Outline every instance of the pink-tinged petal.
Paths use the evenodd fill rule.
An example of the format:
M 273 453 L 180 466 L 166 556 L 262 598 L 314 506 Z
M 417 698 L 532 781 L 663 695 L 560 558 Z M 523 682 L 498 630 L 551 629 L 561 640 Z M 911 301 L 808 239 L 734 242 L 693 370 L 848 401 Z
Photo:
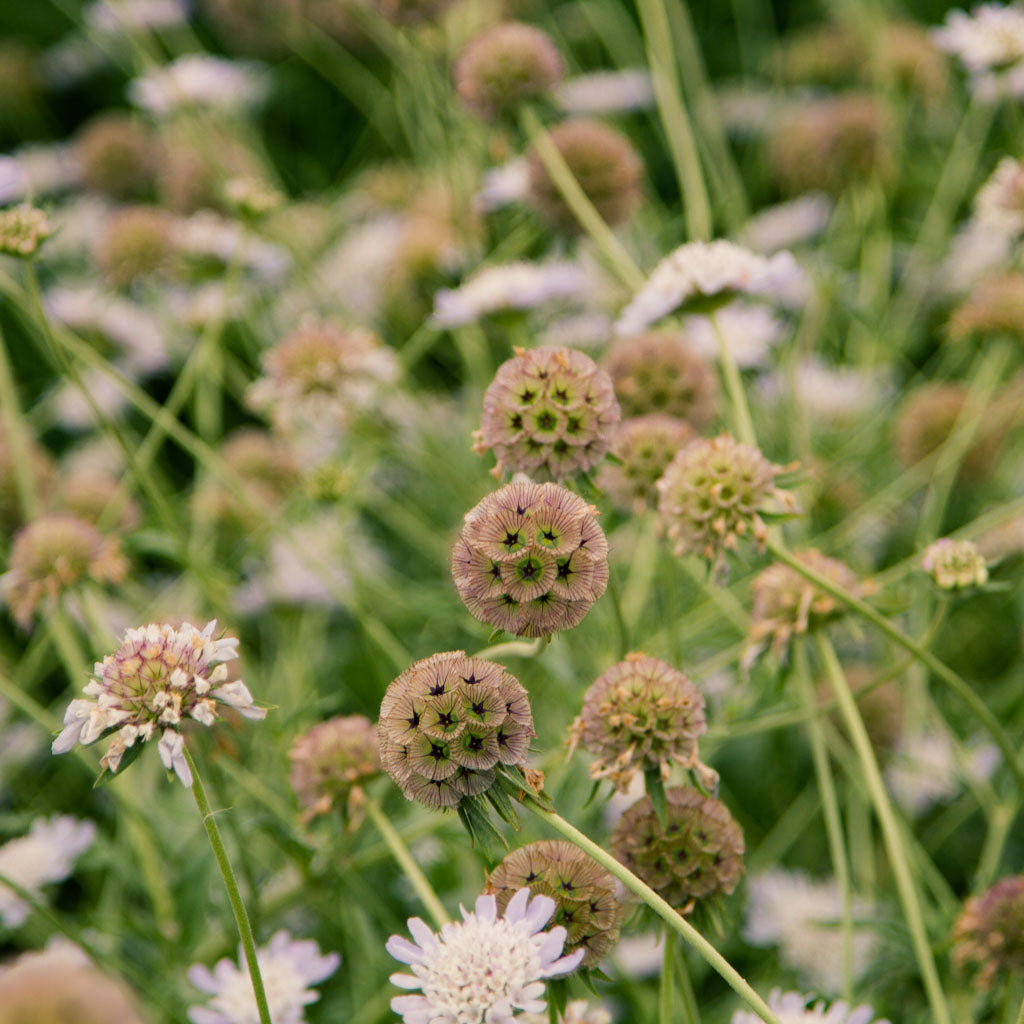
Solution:
M 497 914 L 496 900 L 493 894 L 483 894 L 477 898 L 475 905 L 475 911 L 476 915 L 480 920 L 492 923 L 496 920 Z
M 188 1016 L 192 1024 L 230 1024 L 230 1019 L 218 1012 L 212 1011 L 200 1006 L 191 1006 L 188 1010 Z
M 402 962 L 409 964 L 422 963 L 424 958 L 424 951 L 405 938 L 398 936 L 391 936 L 386 942 L 385 947 L 388 953 L 394 958 Z
M 433 932 L 421 918 L 416 917 L 409 919 L 407 923 L 410 933 L 425 953 L 437 948 L 437 939 Z
M 409 990 L 421 988 L 422 983 L 420 979 L 412 975 L 397 973 L 393 973 L 389 979 L 394 986 Z
M 538 952 L 541 962 L 545 964 L 554 960 L 561 954 L 567 935 L 566 929 L 562 926 L 557 926 L 545 934 L 538 948 Z
M 582 948 L 569 955 L 561 958 L 555 961 L 548 966 L 544 973 L 548 977 L 555 977 L 570 973 L 578 967 L 583 958 L 585 952 Z
M 556 905 L 553 899 L 543 894 L 535 895 L 526 910 L 525 921 L 528 926 L 530 934 L 536 933 L 550 920 L 556 909 Z
M 53 741 L 51 747 L 52 754 L 57 755 L 69 752 L 79 740 L 85 723 L 85 719 L 78 719 L 67 724 L 61 732 Z
M 429 1002 L 422 996 L 399 996 L 393 998 L 390 1005 L 393 1012 L 401 1016 L 406 1024 L 430 1024 L 433 1015 Z
M 531 894 L 528 887 L 522 887 L 513 896 L 507 905 L 503 916 L 505 920 L 511 923 L 515 923 L 523 919 L 526 913 L 529 899 Z
M 216 994 L 219 990 L 219 985 L 213 974 L 205 965 L 199 964 L 194 964 L 188 969 L 187 976 L 191 984 L 196 988 L 203 992 L 210 994 Z
M 538 1001 L 543 994 L 545 986 L 542 982 L 536 981 L 522 987 L 518 994 L 522 1008 L 527 1009 L 524 1001 Z M 540 1011 L 531 1011 L 535 1013 Z

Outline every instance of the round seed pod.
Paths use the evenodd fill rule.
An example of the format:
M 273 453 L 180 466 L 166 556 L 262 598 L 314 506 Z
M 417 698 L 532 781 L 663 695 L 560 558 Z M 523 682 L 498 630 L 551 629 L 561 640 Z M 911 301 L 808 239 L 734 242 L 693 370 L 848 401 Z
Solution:
M 528 695 L 516 679 L 500 665 L 456 651 L 439 653 L 415 663 L 389 685 L 381 706 L 378 728 L 382 764 L 408 798 L 433 808 L 457 806 L 464 797 L 478 796 L 492 785 L 499 765 L 523 765 L 530 739 L 535 735 Z
M 614 877 L 579 848 L 569 842 L 546 840 L 532 843 L 509 853 L 489 876 L 488 890 L 496 895 L 499 913 L 503 913 L 508 903 L 517 891 L 526 885 L 532 893 L 549 896 L 557 904 L 551 924 L 566 927 L 565 955 L 570 955 L 580 948 L 585 950 L 582 966 L 592 966 L 600 962 L 618 940 L 623 908 L 616 897 Z
M 365 716 L 355 715 L 333 718 L 318 724 L 297 738 L 289 754 L 292 764 L 290 782 L 308 819 L 327 812 L 334 806 L 345 807 L 353 791 L 381 771 L 377 730 Z
M 743 870 L 744 841 L 742 831 L 724 804 L 691 788 L 673 787 L 665 790 L 667 827 L 663 828 L 649 796 L 645 797 L 628 809 L 618 823 L 612 837 L 612 848 L 616 857 L 655 890 L 674 907 L 685 912 L 694 900 L 732 893 Z
M 1024 875 L 1002 878 L 980 896 L 968 900 L 953 928 L 953 959 L 959 968 L 976 971 L 978 984 L 987 989 L 992 987 L 999 973 L 1024 974 Z
M 519 636 L 542 636 L 576 626 L 606 589 L 608 579 L 607 540 L 596 520 L 596 509 L 579 496 L 558 485 L 525 481 L 508 485 L 487 496 L 467 514 L 452 555 L 451 570 L 460 597 L 476 619 Z

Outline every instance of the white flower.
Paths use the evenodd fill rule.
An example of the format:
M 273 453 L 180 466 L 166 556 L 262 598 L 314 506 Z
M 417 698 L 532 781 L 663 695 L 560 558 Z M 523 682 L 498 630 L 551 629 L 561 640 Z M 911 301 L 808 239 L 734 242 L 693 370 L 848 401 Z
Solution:
M 891 387 L 881 372 L 873 372 L 850 367 L 831 367 L 814 355 L 799 361 L 793 371 L 792 382 L 793 398 L 812 416 L 821 421 L 834 422 L 848 421 L 879 405 L 891 395 Z M 780 374 L 765 384 L 770 397 L 780 398 L 789 386 Z
M 1015 237 L 1012 229 L 1009 233 L 1001 227 L 981 223 L 973 217 L 952 237 L 948 253 L 937 274 L 938 282 L 942 289 L 954 294 L 960 294 L 968 291 L 982 278 L 1009 265 L 1013 253 Z M 1012 218 L 1006 217 L 1006 224 L 1012 224 Z
M 695 242 L 683 244 L 659 263 L 641 288 L 623 310 L 614 328 L 618 335 L 638 334 L 649 325 L 694 300 L 722 298 L 723 302 L 736 293 L 761 294 L 779 293 L 803 278 L 803 273 L 790 252 L 783 251 L 766 258 L 727 240 L 717 240 L 709 243 Z
M 280 280 L 286 273 L 291 263 L 290 255 L 283 248 L 256 237 L 235 221 L 226 219 L 209 210 L 202 210 L 175 223 L 172 239 L 177 250 L 185 255 L 205 259 L 215 259 L 227 265 L 237 262 L 262 281 L 273 282 Z
M 85 10 L 85 22 L 93 31 L 113 36 L 144 30 L 160 30 L 183 24 L 187 19 L 187 10 L 184 0 L 98 0 Z
M 781 962 L 800 974 L 802 980 L 811 987 L 825 993 L 839 993 L 843 986 L 843 942 L 841 925 L 842 901 L 838 886 L 834 880 L 813 881 L 801 872 L 776 869 L 750 878 L 745 939 L 755 946 L 778 945 Z M 859 926 L 858 922 L 872 918 L 876 912 L 874 906 L 860 899 L 853 899 L 852 967 L 854 979 L 860 977 L 867 968 L 877 946 L 875 935 Z
M 257 950 L 257 958 L 266 994 L 270 1016 L 274 1024 L 303 1024 L 305 1006 L 317 1001 L 319 993 L 309 987 L 333 974 L 341 962 L 338 953 L 322 954 L 313 940 L 294 940 L 287 931 L 281 930 L 272 937 L 269 944 Z M 192 1005 L 188 1012 L 192 1024 L 258 1024 L 259 1016 L 251 980 L 240 948 L 238 964 L 226 958 L 219 961 L 212 970 L 200 964 L 193 965 L 188 972 L 189 979 L 196 988 L 212 997 L 205 1006 Z
M 646 68 L 627 68 L 614 71 L 601 71 L 580 75 L 566 80 L 557 87 L 555 93 L 556 100 L 564 112 L 571 115 L 587 115 L 619 113 L 645 109 L 653 105 L 654 95 L 651 73 Z
M 137 106 L 157 116 L 166 116 L 183 107 L 198 106 L 225 112 L 236 112 L 261 100 L 264 92 L 260 77 L 261 68 L 257 65 L 238 62 L 205 54 L 186 54 L 159 68 L 152 69 L 128 84 L 129 99 Z
M 1012 236 L 1024 233 L 1024 162 L 1007 156 L 999 162 L 995 170 L 978 192 L 974 200 L 973 219 L 980 228 L 989 232 Z
M 778 988 L 769 994 L 768 1004 L 784 1024 L 890 1024 L 889 1020 L 875 1019 L 872 1007 L 865 1005 L 853 1009 L 843 1000 L 828 1006 L 823 1002 L 812 1004 L 814 997 L 794 992 L 782 993 Z M 760 1018 L 750 1010 L 736 1010 L 730 1024 L 760 1024 Z
M 439 291 L 435 296 L 435 307 L 430 322 L 434 327 L 443 328 L 458 326 L 475 321 L 488 313 L 509 309 L 524 310 L 533 308 L 554 300 L 580 297 L 588 289 L 588 278 L 584 269 L 577 264 L 569 262 L 554 262 L 544 263 L 514 262 L 506 264 L 485 267 L 472 275 L 457 289 Z
M 78 172 L 71 155 L 71 147 L 64 145 L 24 147 L 12 155 L 0 155 L 0 205 L 31 199 L 38 199 L 72 186 L 78 180 Z
M 392 1000 L 391 1007 L 408 1024 L 508 1024 L 522 1018 L 518 1011 L 541 1014 L 545 1009 L 543 979 L 567 974 L 581 963 L 583 950 L 561 957 L 566 935 L 564 926 L 542 931 L 556 909 L 554 900 L 541 894 L 530 899 L 530 889 L 522 888 L 511 899 L 503 917 L 498 917 L 494 895 L 482 895 L 476 901 L 474 913 L 461 908 L 463 921 L 445 924 L 436 936 L 419 917 L 407 922 L 415 943 L 396 935 L 390 938 L 385 947 L 394 958 L 412 966 L 413 974 L 392 974 L 391 981 L 403 989 L 422 989 L 422 995 L 399 996 Z
M 474 208 L 480 212 L 487 213 L 525 200 L 529 190 L 529 164 L 525 158 L 517 158 L 509 162 L 485 172 L 481 186 L 473 200 Z
M 780 204 L 763 209 L 749 219 L 739 233 L 740 242 L 751 249 L 764 253 L 770 253 L 796 246 L 813 239 L 822 232 L 828 223 L 833 207 L 833 201 L 824 193 L 812 192 Z
M 63 880 L 71 873 L 75 859 L 92 845 L 96 834 L 96 826 L 91 821 L 82 821 L 70 816 L 63 815 L 34 821 L 28 834 L 10 841 L 0 847 L 0 873 L 37 897 L 43 885 Z M 0 883 L 0 923 L 9 928 L 19 927 L 29 915 L 30 907 L 9 888 Z
M 786 332 L 786 324 L 767 307 L 750 303 L 732 302 L 715 312 L 715 321 L 737 365 L 742 368 L 750 368 L 764 365 L 771 349 L 781 341 Z M 719 352 L 715 326 L 707 316 L 690 316 L 685 318 L 686 336 L 693 351 L 709 360 L 717 360 Z
M 658 976 L 663 968 L 664 955 L 663 936 L 655 932 L 646 932 L 621 938 L 609 958 L 621 974 L 628 978 L 637 979 Z M 633 781 L 643 782 L 643 777 L 638 773 Z M 614 793 L 611 799 L 622 799 L 622 794 Z M 617 817 L 621 817 L 621 810 Z
M 944 27 L 932 30 L 932 39 L 939 48 L 957 56 L 971 76 L 971 89 L 984 99 L 994 100 L 1003 95 L 1020 98 L 1024 93 L 1024 11 L 1018 7 L 987 3 L 975 7 L 970 16 L 960 10 L 949 11 Z
M 55 418 L 69 431 L 85 431 L 100 424 L 93 406 L 99 410 L 100 417 L 106 421 L 116 420 L 128 407 L 128 400 L 114 379 L 98 367 L 88 367 L 80 371 L 80 383 L 66 379 L 60 382 L 49 398 Z M 126 368 L 113 361 L 113 366 L 125 373 Z M 129 378 L 134 375 L 126 373 Z
M 960 755 L 949 732 L 944 727 L 905 733 L 885 772 L 885 781 L 896 800 L 911 816 L 919 816 L 938 803 L 948 801 L 959 792 L 964 780 L 979 781 L 990 777 L 1001 759 L 995 746 L 986 743 L 970 745 L 964 755 Z
M 612 1024 L 612 1014 L 602 1006 L 590 1007 L 586 1000 L 573 1000 L 568 1003 L 563 1014 L 559 1018 L 559 1024 Z M 523 1024 L 548 1024 L 550 1017 L 546 1014 L 526 1014 L 520 1018 Z

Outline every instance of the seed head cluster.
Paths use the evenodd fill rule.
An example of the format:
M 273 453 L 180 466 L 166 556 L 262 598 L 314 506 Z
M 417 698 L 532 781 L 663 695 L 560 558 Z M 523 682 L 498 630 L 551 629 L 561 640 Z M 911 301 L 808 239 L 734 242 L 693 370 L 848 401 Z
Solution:
M 977 971 L 977 981 L 984 988 L 991 988 L 1000 973 L 1024 974 L 1024 876 L 1018 875 L 1002 879 L 981 895 L 968 900 L 954 926 L 953 935 L 953 959 L 959 968 Z
M 543 347 L 530 350 L 517 349 L 515 357 L 503 363 L 485 392 L 481 428 L 474 436 L 474 450 L 482 454 L 491 449 L 497 460 L 496 472 L 524 472 L 532 478 L 562 480 L 596 466 L 606 455 L 621 415 L 608 374 L 583 352 L 565 348 Z
M 943 590 L 961 590 L 982 586 L 988 581 L 988 570 L 986 560 L 975 544 L 971 541 L 942 538 L 929 546 L 922 557 L 922 568 L 931 575 L 937 586 Z
M 43 211 L 29 204 L 21 204 L 0 212 L 0 253 L 12 256 L 27 258 L 33 256 L 43 242 L 53 234 L 53 229 Z
M 499 912 L 503 913 L 516 892 L 525 886 L 534 894 L 542 894 L 553 899 L 556 907 L 552 922 L 565 928 L 567 932 L 565 951 L 568 955 L 584 949 L 583 966 L 593 966 L 603 958 L 618 940 L 623 910 L 615 894 L 615 881 L 611 874 L 575 845 L 564 841 L 545 840 L 531 843 L 508 854 L 489 876 L 488 891 L 495 894 Z
M 645 797 L 627 810 L 617 825 L 611 839 L 614 855 L 653 888 L 674 907 L 684 912 L 697 900 L 730 893 L 735 889 L 743 868 L 744 841 L 742 831 L 724 804 L 689 787 L 673 787 L 666 790 L 666 827 L 662 825 L 649 796 Z
M 597 510 L 580 497 L 557 484 L 525 481 L 508 485 L 487 496 L 465 516 L 463 528 L 453 550 L 451 568 L 458 594 L 476 619 L 519 636 L 543 636 L 576 626 L 606 589 L 608 580 L 607 541 L 596 519 Z
M 534 730 L 528 695 L 518 681 L 500 665 L 456 651 L 436 654 L 413 664 L 389 685 L 381 706 L 378 731 L 382 764 L 408 798 L 434 808 L 457 806 L 463 798 L 480 795 L 493 784 L 499 765 L 522 765 Z
M 572 746 L 580 743 L 597 758 L 589 767 L 592 778 L 609 778 L 622 793 L 627 790 L 635 774 L 649 768 L 659 770 L 665 779 L 673 762 L 692 768 L 697 762 L 697 739 L 706 730 L 705 699 L 683 673 L 657 658 L 634 652 L 602 674 L 588 689 L 584 695 L 582 712 L 572 726 Z

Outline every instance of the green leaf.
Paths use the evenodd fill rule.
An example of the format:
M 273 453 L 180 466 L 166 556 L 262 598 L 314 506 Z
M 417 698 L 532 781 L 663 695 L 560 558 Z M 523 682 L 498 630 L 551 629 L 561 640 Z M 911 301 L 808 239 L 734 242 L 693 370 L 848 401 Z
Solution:
M 116 772 L 103 767 L 93 784 L 93 788 L 98 788 L 109 783 L 116 777 L 123 773 L 141 755 L 145 745 L 144 741 L 139 740 L 132 746 L 127 748 L 122 756 L 120 763 Z
M 646 790 L 663 829 L 667 828 L 667 806 L 664 786 L 659 766 L 645 768 L 644 774 Z

